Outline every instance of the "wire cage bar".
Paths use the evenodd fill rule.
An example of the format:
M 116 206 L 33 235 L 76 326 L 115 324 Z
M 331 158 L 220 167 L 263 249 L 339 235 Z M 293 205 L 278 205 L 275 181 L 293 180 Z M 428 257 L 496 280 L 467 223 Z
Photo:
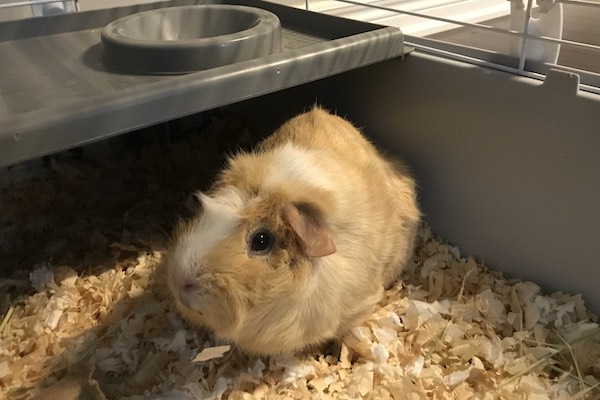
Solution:
M 410 10 L 404 7 L 408 2 L 400 0 L 391 4 L 387 2 L 380 4 L 376 1 L 371 2 L 356 0 L 334 0 L 329 3 L 335 3 L 382 11 L 393 15 L 408 16 L 458 27 L 469 28 L 482 33 L 489 32 L 506 36 L 520 42 L 519 50 L 515 57 L 504 57 L 511 62 L 500 62 L 498 57 L 491 61 L 482 50 L 480 57 L 476 55 L 476 49 L 465 49 L 455 45 L 447 46 L 441 41 L 430 40 L 426 37 L 405 34 L 406 42 L 420 50 L 443 57 L 459 60 L 512 73 L 537 79 L 543 79 L 548 68 L 557 68 L 567 70 L 579 74 L 581 78 L 581 89 L 595 93 L 600 93 L 600 74 L 594 71 L 573 67 L 555 62 L 544 61 L 542 68 L 532 66 L 528 59 L 527 53 L 534 42 L 566 46 L 595 53 L 600 53 L 600 43 L 596 44 L 556 37 L 532 32 L 532 16 L 535 4 L 533 0 L 527 0 L 524 4 L 525 16 L 520 27 L 516 29 L 509 29 L 488 25 L 485 21 L 473 22 L 442 16 L 434 15 L 428 10 Z M 80 3 L 87 0 L 22 0 L 12 2 L 0 3 L 0 12 L 4 9 L 18 7 L 29 7 L 52 3 L 73 3 L 76 11 L 80 11 Z M 330 10 L 319 10 L 315 5 L 319 0 L 305 0 L 300 3 L 290 4 L 293 0 L 274 0 L 274 2 L 290 5 L 310 11 L 326 13 L 335 13 L 336 7 L 332 6 Z M 565 5 L 589 8 L 595 10 L 600 10 L 600 1 L 584 0 L 556 0 L 553 6 Z M 377 22 L 357 14 L 350 18 L 362 19 L 368 22 Z M 507 15 L 514 1 L 524 0 L 511 0 L 506 2 L 507 6 Z M 456 2 L 440 2 L 444 5 L 461 2 L 457 0 Z M 409 2 L 412 6 L 417 2 Z M 402 31 L 402 25 L 398 26 Z

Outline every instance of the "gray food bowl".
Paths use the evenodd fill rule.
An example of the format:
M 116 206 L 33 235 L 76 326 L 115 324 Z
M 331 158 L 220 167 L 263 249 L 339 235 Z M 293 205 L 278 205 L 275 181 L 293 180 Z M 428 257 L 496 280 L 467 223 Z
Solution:
M 211 4 L 163 8 L 133 14 L 116 20 L 105 26 L 101 34 L 103 61 L 108 68 L 131 73 L 158 74 L 178 74 L 208 69 L 270 55 L 282 50 L 282 35 L 280 20 L 275 14 L 259 8 L 233 5 L 219 5 Z

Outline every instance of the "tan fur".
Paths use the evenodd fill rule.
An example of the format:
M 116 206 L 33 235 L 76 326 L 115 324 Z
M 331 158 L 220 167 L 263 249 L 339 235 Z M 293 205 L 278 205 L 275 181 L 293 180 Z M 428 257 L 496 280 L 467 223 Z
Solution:
M 220 241 L 198 260 L 193 277 L 198 289 L 184 295 L 177 282 L 181 281 L 182 267 L 176 263 L 184 238 L 194 232 L 203 213 L 178 231 L 168 261 L 170 287 L 185 318 L 212 329 L 219 337 L 233 341 L 247 351 L 258 354 L 274 354 L 300 350 L 339 336 L 371 313 L 385 288 L 394 282 L 412 255 L 416 230 L 420 217 L 413 180 L 402 166 L 395 167 L 381 156 L 376 150 L 350 123 L 319 108 L 315 108 L 288 121 L 261 144 L 257 151 L 234 156 L 209 193 L 213 196 L 233 185 L 247 201 L 240 211 L 240 222 L 231 236 Z M 330 188 L 319 187 L 300 179 L 278 182 L 265 188 L 265 183 L 274 172 L 273 167 L 276 152 L 290 142 L 297 148 L 313 152 L 323 182 L 330 182 Z M 318 249 L 325 253 L 335 250 L 333 254 L 322 257 L 308 257 L 306 232 L 299 232 L 298 224 L 290 222 L 289 208 L 295 206 L 302 218 L 310 214 L 310 229 L 324 230 L 314 237 L 331 237 L 334 243 Z M 257 227 L 265 227 L 276 235 L 277 241 L 270 255 L 258 256 L 248 253 L 247 239 Z

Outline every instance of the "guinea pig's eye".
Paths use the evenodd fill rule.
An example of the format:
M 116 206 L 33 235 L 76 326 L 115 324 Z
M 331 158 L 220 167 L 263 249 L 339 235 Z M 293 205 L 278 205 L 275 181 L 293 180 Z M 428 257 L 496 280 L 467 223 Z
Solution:
M 250 237 L 249 244 L 250 251 L 255 254 L 259 255 L 263 255 L 268 253 L 271 251 L 275 241 L 274 236 L 266 230 L 262 229 L 257 231 Z

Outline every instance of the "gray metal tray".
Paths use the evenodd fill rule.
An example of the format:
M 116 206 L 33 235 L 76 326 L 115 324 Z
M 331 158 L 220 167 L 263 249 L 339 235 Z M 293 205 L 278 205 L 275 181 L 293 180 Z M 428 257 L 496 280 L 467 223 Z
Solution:
M 399 29 L 329 16 L 256 0 L 245 0 L 232 2 L 187 0 L 175 0 L 163 2 L 0 23 L 0 166 L 5 166 L 161 122 L 291 87 L 404 54 L 403 37 Z M 183 75 L 138 75 L 115 72 L 107 69 L 101 59 L 100 32 L 109 23 L 124 16 L 151 9 L 191 4 L 236 4 L 262 8 L 275 13 L 281 21 L 283 32 L 283 50 L 268 56 Z

